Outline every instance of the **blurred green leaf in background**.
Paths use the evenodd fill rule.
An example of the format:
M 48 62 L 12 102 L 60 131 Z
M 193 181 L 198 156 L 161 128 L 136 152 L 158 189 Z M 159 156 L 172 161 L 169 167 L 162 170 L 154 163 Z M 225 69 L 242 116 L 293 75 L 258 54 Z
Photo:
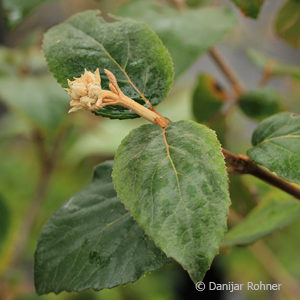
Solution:
M 203 54 L 222 39 L 228 32 L 234 28 L 237 22 L 236 17 L 230 8 L 220 8 L 214 7 L 194 9 L 187 9 L 183 11 L 179 11 L 175 9 L 158 2 L 152 1 L 144 1 L 138 0 L 123 6 L 119 11 L 119 15 L 136 19 L 147 23 L 156 32 L 170 52 L 174 63 L 175 75 L 175 79 L 185 72 L 199 56 Z
M 277 34 L 289 44 L 294 47 L 299 48 L 300 46 L 300 38 L 299 34 L 300 28 L 300 4 L 299 0 L 288 0 L 284 5 L 279 12 L 277 16 L 276 23 L 276 30 Z
M 211 75 L 207 74 L 199 74 L 196 85 L 193 94 L 193 112 L 196 119 L 199 123 L 203 122 L 208 121 L 214 117 L 221 112 L 222 107 L 228 99 L 226 92 L 218 82 Z
M 250 17 L 255 19 L 258 17 L 261 7 L 264 3 L 265 0 L 230 0 L 236 4 L 236 5 L 241 11 L 245 16 Z
M 7 13 L 7 19 L 9 26 L 13 28 L 18 25 L 31 13 L 40 5 L 41 5 L 47 2 L 53 1 L 55 0 L 3 0 L 3 7 L 4 9 Z
M 258 88 L 254 90 L 247 91 L 240 96 L 238 100 L 239 106 L 244 113 L 249 117 L 255 119 L 261 120 L 267 117 L 277 113 L 281 110 L 281 97 L 277 91 L 269 88 Z
M 224 246 L 242 245 L 246 245 L 254 242 L 268 234 L 293 222 L 300 219 L 300 205 L 299 201 L 292 199 L 283 200 L 283 199 L 270 198 L 263 201 L 254 209 L 248 215 L 240 224 L 230 230 L 225 236 L 223 243 Z
M 272 76 L 291 76 L 297 79 L 300 79 L 300 67 L 282 62 L 276 58 L 272 57 L 270 57 L 259 51 L 252 49 L 247 50 L 247 55 L 252 62 L 256 65 L 262 70 L 266 70 L 268 73 L 269 71 Z

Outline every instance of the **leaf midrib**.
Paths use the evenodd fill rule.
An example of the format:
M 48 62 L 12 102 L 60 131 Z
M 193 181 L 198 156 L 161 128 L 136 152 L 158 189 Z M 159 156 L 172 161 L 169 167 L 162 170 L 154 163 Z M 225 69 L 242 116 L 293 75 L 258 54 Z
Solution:
M 300 156 L 300 153 L 294 152 L 289 149 L 282 146 L 278 144 L 271 141 L 270 142 L 270 143 L 278 147 L 279 148 L 284 150 L 292 155 Z
M 113 225 L 118 222 L 122 219 L 128 215 L 129 215 L 129 212 L 126 212 L 111 222 L 104 225 L 104 226 L 98 233 L 98 234 L 102 234 L 108 227 Z M 77 261 L 78 257 L 80 253 L 80 251 L 78 251 L 82 246 L 81 244 L 80 246 L 72 250 L 74 251 L 70 252 L 73 253 L 76 251 L 77 251 L 77 254 L 72 264 L 68 269 L 70 271 Z M 52 282 L 52 286 L 54 281 L 55 282 L 57 274 L 58 267 L 56 267 L 55 274 L 53 277 Z M 64 282 L 65 278 L 70 274 L 70 272 L 66 272 L 64 275 L 64 276 L 61 281 Z M 65 257 L 68 255 L 70 255 L 70 253 L 66 254 L 65 254 L 64 258 Z
M 111 59 L 111 60 L 120 70 L 125 76 L 125 77 L 128 76 L 128 75 L 125 69 L 123 69 L 119 63 L 115 60 L 109 52 L 104 46 L 103 43 L 100 42 L 90 35 L 89 36 L 86 32 L 70 23 L 66 23 L 70 26 L 76 30 L 79 31 L 90 38 L 97 44 L 99 45 L 106 56 Z M 130 84 L 128 80 L 123 80 L 126 82 Z M 126 60 L 130 59 L 127 56 Z
M 178 172 L 176 168 L 173 160 L 170 153 L 169 149 L 169 145 L 167 141 L 165 129 L 162 129 L 162 134 L 166 150 L 167 156 L 170 162 L 172 167 L 175 174 L 176 181 L 179 194 L 179 196 L 180 202 L 178 203 L 182 202 L 184 209 L 186 217 L 188 216 L 187 210 L 188 211 L 189 210 L 185 203 L 184 199 L 183 198 L 182 191 L 180 185 L 179 177 L 178 176 Z M 188 232 L 190 237 L 190 241 L 192 241 L 194 240 L 192 234 L 192 229 L 189 222 L 187 218 L 186 219 L 186 223 L 188 228 Z M 194 249 L 194 244 L 192 244 L 193 246 Z
M 259 143 L 263 143 L 264 141 L 269 139 L 273 137 L 279 137 L 277 134 L 285 128 L 289 128 L 292 125 L 294 125 L 292 120 L 290 119 L 284 124 L 285 125 L 275 128 L 273 132 L 272 131 L 272 124 L 268 124 L 267 130 L 271 128 L 271 134 L 266 134 L 268 135 L 264 137 L 262 142 L 260 142 L 254 146 L 261 144 Z M 288 135 L 280 135 L 280 137 L 282 136 L 287 136 L 292 134 L 295 132 L 291 131 Z M 291 114 L 289 113 L 283 113 L 286 115 L 288 114 L 290 118 L 291 118 Z M 296 133 L 298 130 L 297 128 Z M 299 115 L 298 117 L 300 117 Z

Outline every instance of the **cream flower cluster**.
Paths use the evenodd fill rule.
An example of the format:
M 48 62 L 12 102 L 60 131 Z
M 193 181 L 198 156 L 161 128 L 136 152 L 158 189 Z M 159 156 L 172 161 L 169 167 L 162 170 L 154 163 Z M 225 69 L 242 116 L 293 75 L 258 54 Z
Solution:
M 68 80 L 69 88 L 65 89 L 71 98 L 69 113 L 80 110 L 94 111 L 102 108 L 108 105 L 118 105 L 130 110 L 143 117 L 153 123 L 158 125 L 164 129 L 171 121 L 157 113 L 152 107 L 150 103 L 137 89 L 130 80 L 128 82 L 132 85 L 134 89 L 138 91 L 145 101 L 153 109 L 149 109 L 130 98 L 124 94 L 118 85 L 117 80 L 113 73 L 106 69 L 103 70 L 109 81 L 109 90 L 103 90 L 101 87 L 101 81 L 99 69 L 98 69 L 93 73 L 85 69 L 83 74 L 78 78 L 74 78 L 74 81 Z
M 69 88 L 64 89 L 67 91 L 71 98 L 70 107 L 69 113 L 74 112 L 80 110 L 91 110 L 95 107 L 99 107 L 102 103 L 102 96 L 101 79 L 98 67 L 94 73 L 86 70 L 79 78 L 76 78 L 72 81 L 68 80 Z

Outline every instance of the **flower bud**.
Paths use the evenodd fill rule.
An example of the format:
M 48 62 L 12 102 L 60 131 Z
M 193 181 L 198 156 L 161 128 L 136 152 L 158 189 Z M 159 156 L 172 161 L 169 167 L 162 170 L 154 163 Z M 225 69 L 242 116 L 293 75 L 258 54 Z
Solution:
M 76 82 L 76 81 L 72 83 L 70 87 L 72 91 L 72 95 L 74 95 L 77 99 L 81 99 L 79 98 L 87 95 L 87 89 L 86 85 L 82 82 Z
M 76 78 L 72 81 L 68 80 L 69 88 L 65 89 L 67 91 L 71 98 L 70 106 L 72 107 L 68 112 L 73 112 L 79 110 L 83 110 L 90 109 L 97 101 L 97 105 L 100 105 L 102 103 L 102 99 L 101 94 L 102 94 L 101 81 L 100 74 L 98 69 L 93 73 L 85 69 L 85 72 L 78 78 Z
M 92 83 L 88 84 L 88 95 L 89 97 L 94 99 L 96 100 L 100 98 L 102 90 L 100 86 L 98 85 L 93 84 L 95 83 Z
M 87 96 L 83 96 L 85 97 L 81 97 L 80 102 L 80 104 L 84 107 L 88 108 L 92 106 L 94 103 L 95 105 L 96 100 Z

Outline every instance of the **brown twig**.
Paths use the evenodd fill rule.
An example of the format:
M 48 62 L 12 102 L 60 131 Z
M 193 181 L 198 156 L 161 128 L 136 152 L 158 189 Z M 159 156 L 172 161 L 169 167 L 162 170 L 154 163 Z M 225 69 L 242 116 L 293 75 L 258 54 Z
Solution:
M 253 162 L 249 157 L 242 155 L 237 156 L 224 148 L 222 151 L 226 161 L 230 166 L 232 171 L 239 174 L 250 174 L 282 190 L 300 200 L 300 189 L 294 185 L 277 176 Z
M 215 62 L 220 69 L 232 85 L 233 90 L 237 98 L 242 92 L 243 94 L 244 88 L 242 83 L 239 79 L 235 72 L 231 67 L 226 61 L 221 54 L 217 49 L 213 47 L 213 48 L 210 49 L 209 53 L 211 57 Z

